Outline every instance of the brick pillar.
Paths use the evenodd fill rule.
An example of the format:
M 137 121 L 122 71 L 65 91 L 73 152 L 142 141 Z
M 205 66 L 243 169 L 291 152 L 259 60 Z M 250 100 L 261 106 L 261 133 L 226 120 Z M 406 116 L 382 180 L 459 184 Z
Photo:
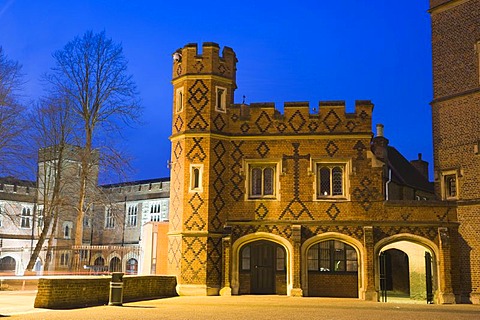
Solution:
M 438 288 L 437 302 L 441 304 L 450 304 L 455 303 L 455 296 L 453 292 L 452 285 L 452 273 L 451 275 L 452 265 L 450 248 L 450 236 L 448 228 L 444 227 L 439 227 L 438 231 L 440 246 L 438 261 L 439 261 L 439 266 L 440 282 Z
M 231 266 L 231 259 L 230 261 L 231 253 L 231 236 L 227 236 L 222 239 L 223 256 L 222 279 L 222 283 L 220 293 L 221 296 L 231 296 L 230 274 Z
M 368 301 L 378 301 L 378 292 L 375 286 L 375 263 L 376 259 L 374 249 L 374 236 L 373 232 L 374 230 L 372 226 L 364 226 L 364 237 L 365 257 L 363 257 L 364 266 L 363 268 L 364 274 L 359 276 L 363 279 L 366 279 L 362 282 L 365 284 L 364 293 L 364 299 Z
M 292 276 L 292 288 L 290 292 L 290 296 L 295 296 L 299 297 L 303 296 L 303 291 L 301 287 L 301 229 L 301 225 L 293 225 L 292 228 L 293 252 L 293 265 L 289 271 Z

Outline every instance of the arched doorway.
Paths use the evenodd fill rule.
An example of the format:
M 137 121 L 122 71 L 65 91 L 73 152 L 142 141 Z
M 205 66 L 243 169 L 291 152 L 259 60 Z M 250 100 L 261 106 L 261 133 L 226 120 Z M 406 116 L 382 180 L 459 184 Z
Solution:
M 433 251 L 429 248 L 416 242 L 405 240 L 400 240 L 388 244 L 382 247 L 379 252 L 379 270 L 378 279 L 379 289 L 381 296 L 381 301 L 387 301 L 395 302 L 400 300 L 405 302 L 410 301 L 426 301 L 429 303 L 433 303 L 433 291 L 436 286 L 434 274 L 435 269 L 434 266 Z
M 358 260 L 356 250 L 351 246 L 338 240 L 328 240 L 314 244 L 308 249 L 307 256 L 308 286 L 308 296 L 337 297 L 358 297 Z
M 109 272 L 120 272 L 122 268 L 121 264 L 121 260 L 117 257 L 113 257 L 110 261 L 109 268 Z
M 258 240 L 247 244 L 242 247 L 240 251 L 239 272 L 239 279 L 240 285 L 239 290 L 239 294 L 287 294 L 286 264 L 286 250 L 280 245 L 271 241 L 263 240 Z
M 94 261 L 93 269 L 93 273 L 96 274 L 106 272 L 105 260 L 101 257 L 97 257 Z
M 389 249 L 381 252 L 380 274 L 382 275 L 380 283 L 380 290 L 390 292 L 389 296 L 404 297 L 410 297 L 410 283 L 409 260 L 408 255 L 403 251 L 396 249 Z
M 15 273 L 16 267 L 16 263 L 15 259 L 9 256 L 7 256 L 1 259 L 0 260 L 0 272 L 5 273 Z
M 138 272 L 138 262 L 136 259 L 132 258 L 128 260 L 126 266 L 126 274 L 137 274 Z

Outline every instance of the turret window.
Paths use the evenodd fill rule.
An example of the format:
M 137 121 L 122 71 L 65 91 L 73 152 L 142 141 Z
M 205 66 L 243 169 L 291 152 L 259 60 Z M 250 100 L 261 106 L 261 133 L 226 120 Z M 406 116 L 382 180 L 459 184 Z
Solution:
M 190 170 L 190 189 L 191 191 L 200 192 L 202 191 L 202 180 L 203 166 L 201 165 L 191 165 Z
M 226 88 L 220 87 L 216 87 L 216 99 L 215 110 L 219 112 L 226 112 L 226 92 L 227 92 Z
M 183 111 L 184 97 L 184 93 L 183 86 L 182 88 L 178 88 L 176 91 L 175 104 L 175 109 L 176 113 L 179 113 Z

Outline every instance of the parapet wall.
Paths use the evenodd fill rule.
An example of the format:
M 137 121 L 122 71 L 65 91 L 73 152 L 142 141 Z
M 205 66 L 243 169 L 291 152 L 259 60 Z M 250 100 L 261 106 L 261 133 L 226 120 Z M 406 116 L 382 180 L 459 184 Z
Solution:
M 64 309 L 71 308 L 78 308 L 90 306 L 104 305 L 108 303 L 109 299 L 110 285 L 111 277 L 73 277 L 67 278 L 63 277 L 61 278 L 40 278 L 38 284 L 38 290 L 34 304 L 34 308 Z M 123 302 L 143 300 L 166 297 L 172 297 L 177 295 L 175 288 L 177 283 L 175 276 L 125 276 L 123 279 L 124 286 L 123 295 Z
M 353 113 L 346 112 L 346 108 L 345 101 L 323 101 L 319 102 L 318 107 L 311 107 L 308 102 L 286 102 L 284 105 L 284 110 L 283 114 L 275 108 L 275 103 L 253 103 L 249 105 L 244 105 L 240 104 L 232 105 L 229 109 L 228 129 L 219 126 L 217 118 L 213 122 L 213 129 L 246 135 L 251 134 L 273 135 L 284 134 L 336 134 L 367 133 L 371 132 L 373 104 L 368 100 L 357 100 L 355 103 L 355 109 Z

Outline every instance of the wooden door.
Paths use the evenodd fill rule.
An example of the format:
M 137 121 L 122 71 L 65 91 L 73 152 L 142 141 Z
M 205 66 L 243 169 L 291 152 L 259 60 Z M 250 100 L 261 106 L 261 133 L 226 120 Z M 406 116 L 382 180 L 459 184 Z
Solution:
M 251 244 L 251 257 L 252 261 L 251 276 L 251 294 L 275 294 L 275 244 L 263 241 Z

